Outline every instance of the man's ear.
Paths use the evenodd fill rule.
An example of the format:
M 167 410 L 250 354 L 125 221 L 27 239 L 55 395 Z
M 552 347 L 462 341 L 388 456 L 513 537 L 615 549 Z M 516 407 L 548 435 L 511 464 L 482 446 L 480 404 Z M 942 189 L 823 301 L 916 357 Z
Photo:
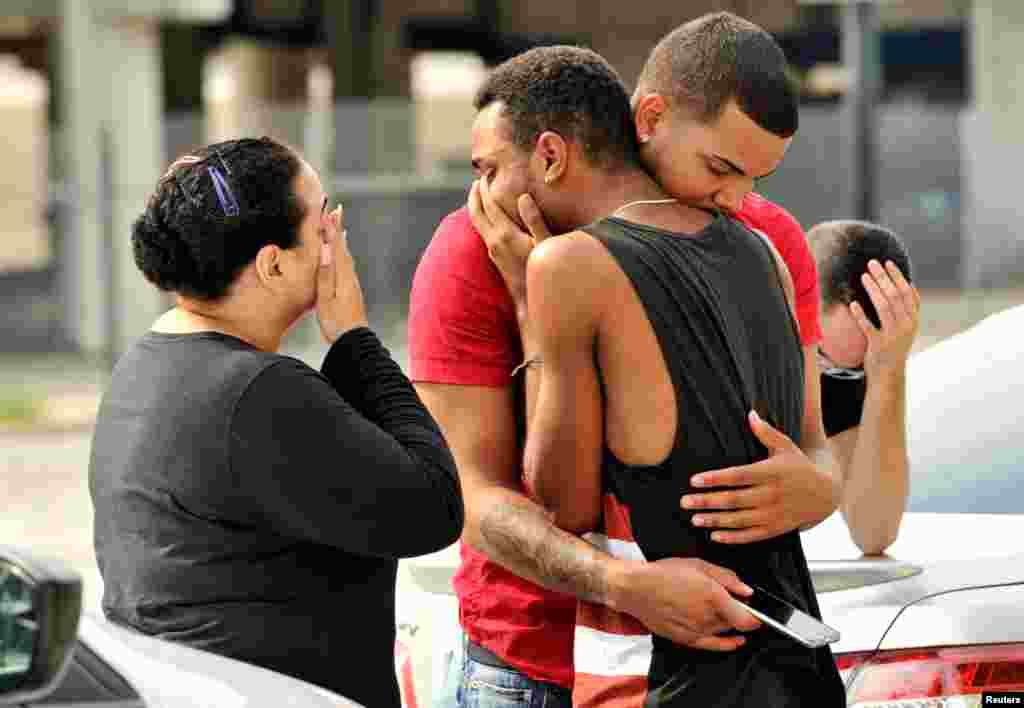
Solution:
M 567 143 L 558 133 L 551 131 L 546 131 L 538 137 L 535 151 L 535 155 L 539 158 L 543 167 L 544 183 L 553 184 L 564 175 L 568 167 L 569 152 Z
M 647 143 L 653 136 L 658 125 L 664 117 L 667 111 L 667 102 L 662 94 L 653 91 L 653 93 L 637 94 L 634 100 L 634 124 L 638 141 L 642 144 Z
M 281 265 L 282 252 L 280 246 L 269 244 L 259 250 L 254 261 L 255 272 L 261 284 L 273 290 L 283 285 L 283 271 Z

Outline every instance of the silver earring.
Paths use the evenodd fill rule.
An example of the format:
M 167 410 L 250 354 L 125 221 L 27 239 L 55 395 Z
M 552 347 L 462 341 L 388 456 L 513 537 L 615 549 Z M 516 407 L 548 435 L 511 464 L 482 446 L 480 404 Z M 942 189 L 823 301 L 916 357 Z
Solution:
M 650 139 L 650 135 L 644 135 L 639 138 L 639 143 L 644 144 L 648 143 Z

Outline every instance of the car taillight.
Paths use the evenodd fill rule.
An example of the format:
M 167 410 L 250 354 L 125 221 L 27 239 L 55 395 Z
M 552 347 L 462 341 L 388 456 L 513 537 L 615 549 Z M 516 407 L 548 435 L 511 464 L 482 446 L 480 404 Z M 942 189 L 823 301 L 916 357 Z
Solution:
M 982 692 L 1024 692 L 1024 644 L 990 645 L 929 648 L 872 652 L 861 652 L 837 655 L 836 662 L 845 683 L 855 673 L 847 698 L 847 706 L 917 708 L 944 707 L 971 708 L 982 705 Z

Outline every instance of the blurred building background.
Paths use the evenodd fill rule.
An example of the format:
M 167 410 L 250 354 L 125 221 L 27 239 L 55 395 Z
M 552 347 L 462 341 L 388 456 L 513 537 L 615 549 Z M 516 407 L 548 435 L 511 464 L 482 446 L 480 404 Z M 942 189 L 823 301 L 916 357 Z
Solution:
M 440 217 L 463 203 L 469 182 L 468 155 L 473 91 L 489 67 L 538 43 L 582 43 L 605 55 L 631 87 L 651 47 L 666 31 L 704 12 L 723 9 L 745 16 L 776 34 L 804 91 L 800 128 L 783 168 L 758 189 L 786 206 L 806 227 L 829 218 L 869 216 L 902 233 L 915 261 L 918 284 L 946 302 L 978 302 L 979 292 L 1011 302 L 1024 282 L 1024 240 L 1017 233 L 1024 214 L 1013 177 L 1024 119 L 1024 73 L 1016 71 L 1024 56 L 1024 4 L 1017 0 L 886 0 L 871 8 L 874 29 L 862 38 L 879 59 L 866 164 L 857 137 L 863 123 L 849 101 L 860 85 L 849 55 L 850 8 L 820 0 L 407 0 L 1 0 L 0 22 L 0 352 L 77 352 L 109 361 L 169 303 L 142 280 L 130 257 L 129 228 L 156 180 L 173 158 L 202 143 L 248 134 L 270 133 L 302 148 L 345 205 L 350 244 L 360 268 L 372 317 L 399 338 L 413 270 Z M 294 333 L 295 347 L 316 341 L 313 327 Z

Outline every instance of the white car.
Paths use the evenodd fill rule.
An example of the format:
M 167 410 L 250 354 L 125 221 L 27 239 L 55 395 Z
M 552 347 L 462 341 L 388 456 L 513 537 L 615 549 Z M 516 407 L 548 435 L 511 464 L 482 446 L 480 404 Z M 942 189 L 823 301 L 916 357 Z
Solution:
M 1024 393 L 1024 306 L 1017 306 L 986 318 L 975 326 L 910 358 L 907 376 L 908 447 L 911 469 L 910 501 L 897 539 L 884 560 L 833 561 L 861 557 L 837 515 L 803 536 L 805 550 L 812 563 L 824 619 L 842 632 L 842 641 L 832 646 L 848 684 L 848 705 L 877 706 L 982 706 L 982 692 L 1013 692 L 1024 706 L 1024 416 L 1020 409 Z
M 898 708 L 982 706 L 982 692 L 1018 692 L 1024 706 L 1024 411 L 1024 304 L 991 316 L 973 327 L 912 357 L 908 369 L 908 442 L 911 467 L 911 495 L 896 543 L 881 557 L 862 557 L 838 513 L 802 535 L 825 621 L 840 631 L 842 639 L 832 647 L 848 687 L 848 705 Z M 454 548 L 406 564 L 417 589 L 406 593 L 407 624 L 418 637 L 415 647 L 416 694 L 422 706 L 443 679 L 447 656 L 459 632 L 450 581 L 458 557 Z M 414 601 L 407 598 L 417 592 L 425 597 Z
M 81 603 L 81 581 L 77 574 L 59 561 L 39 557 L 21 549 L 0 546 L 0 705 L 15 704 L 24 708 L 43 704 L 120 708 L 360 708 L 356 703 L 306 682 L 255 666 L 120 628 L 100 617 L 79 614 Z

